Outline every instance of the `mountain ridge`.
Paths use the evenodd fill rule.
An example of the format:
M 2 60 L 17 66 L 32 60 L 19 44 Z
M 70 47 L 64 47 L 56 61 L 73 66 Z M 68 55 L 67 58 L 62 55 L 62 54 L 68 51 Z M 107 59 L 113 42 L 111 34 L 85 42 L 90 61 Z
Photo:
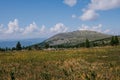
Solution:
M 85 42 L 86 39 L 89 39 L 91 41 L 102 39 L 107 38 L 113 36 L 111 35 L 110 35 L 98 32 L 94 31 L 82 30 L 83 31 L 78 30 L 76 31 L 71 32 L 61 33 L 57 34 L 45 40 L 41 43 L 35 44 L 40 47 L 42 47 L 46 45 L 44 44 L 49 44 L 49 46 L 53 46 L 65 44 L 70 45 L 77 45 L 77 44 Z

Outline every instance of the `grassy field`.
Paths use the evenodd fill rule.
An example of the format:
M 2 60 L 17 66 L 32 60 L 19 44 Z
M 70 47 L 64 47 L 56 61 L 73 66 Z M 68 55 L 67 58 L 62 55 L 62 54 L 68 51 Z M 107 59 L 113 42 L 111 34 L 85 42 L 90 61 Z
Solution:
M 0 52 L 0 80 L 23 80 L 120 80 L 120 46 L 111 47 L 109 46 L 107 47 L 102 47 L 86 49 L 86 48 L 75 49 L 57 50 L 50 51 L 48 50 L 41 50 L 35 51 L 37 50 L 27 51 L 22 51 L 4 52 Z

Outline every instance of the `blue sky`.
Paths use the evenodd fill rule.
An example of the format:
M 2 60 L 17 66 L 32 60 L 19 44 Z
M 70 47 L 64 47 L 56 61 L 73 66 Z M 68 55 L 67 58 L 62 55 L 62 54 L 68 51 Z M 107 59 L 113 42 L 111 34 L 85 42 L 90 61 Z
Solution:
M 77 30 L 91 30 L 101 32 L 103 33 L 114 34 L 120 35 L 120 0 L 111 0 L 111 2 L 108 0 L 0 0 L 0 40 L 3 39 L 15 39 L 34 38 L 46 38 L 58 33 L 65 32 L 67 32 Z

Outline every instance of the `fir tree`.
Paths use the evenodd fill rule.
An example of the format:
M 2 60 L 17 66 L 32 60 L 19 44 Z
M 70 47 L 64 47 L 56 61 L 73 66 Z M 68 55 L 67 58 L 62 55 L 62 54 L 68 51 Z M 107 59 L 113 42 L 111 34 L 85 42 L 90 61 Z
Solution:
M 112 36 L 110 44 L 113 46 L 114 46 L 114 36 Z
M 49 48 L 50 45 L 47 43 L 45 44 L 45 48 Z
M 16 50 L 22 50 L 21 43 L 19 41 L 16 45 Z
M 88 39 L 86 39 L 86 43 L 85 44 L 86 48 L 89 48 L 90 47 L 90 43 Z
M 112 36 L 111 41 L 112 42 L 110 42 L 112 46 L 117 45 L 119 45 L 119 40 L 117 36 Z
M 119 40 L 117 36 L 116 37 L 115 35 L 114 40 L 115 45 L 119 45 Z

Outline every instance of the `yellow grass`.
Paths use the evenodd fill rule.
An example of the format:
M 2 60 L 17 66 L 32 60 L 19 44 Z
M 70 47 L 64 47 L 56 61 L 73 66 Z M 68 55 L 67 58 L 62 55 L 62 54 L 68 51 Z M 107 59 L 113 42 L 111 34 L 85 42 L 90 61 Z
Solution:
M 106 47 L 102 47 L 92 48 L 86 49 L 88 48 L 71 49 L 59 50 L 54 50 L 50 51 L 46 50 L 42 50 L 22 51 L 4 52 L 0 52 L 0 80 L 11 80 L 11 73 L 15 74 L 12 76 L 17 80 L 120 80 L 120 46 L 114 47 L 108 46 Z

